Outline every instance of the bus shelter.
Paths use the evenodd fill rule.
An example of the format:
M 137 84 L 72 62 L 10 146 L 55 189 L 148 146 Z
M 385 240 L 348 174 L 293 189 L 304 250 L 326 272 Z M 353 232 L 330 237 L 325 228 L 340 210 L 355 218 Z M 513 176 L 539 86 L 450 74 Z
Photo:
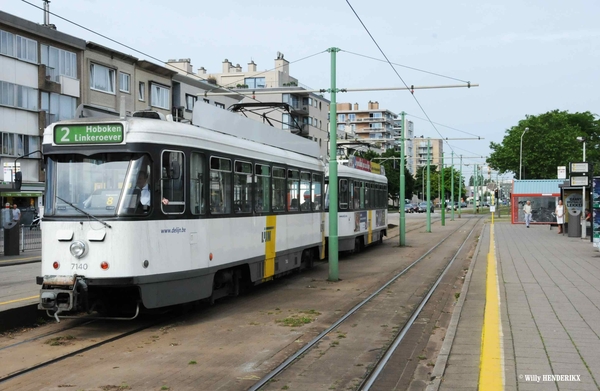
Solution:
M 513 224 L 524 224 L 525 220 L 524 218 L 523 207 L 529 199 L 531 203 L 532 209 L 532 224 L 556 224 L 556 219 L 554 214 L 558 200 L 561 195 L 561 190 L 559 186 L 564 183 L 564 179 L 544 179 L 540 180 L 514 180 L 511 195 L 511 220 Z

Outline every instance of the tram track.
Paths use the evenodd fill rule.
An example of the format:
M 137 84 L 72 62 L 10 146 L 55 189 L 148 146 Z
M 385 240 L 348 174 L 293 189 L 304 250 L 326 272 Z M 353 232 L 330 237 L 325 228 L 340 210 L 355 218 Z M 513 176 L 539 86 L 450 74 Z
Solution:
M 311 350 L 334 332 L 351 317 L 368 305 L 385 290 L 396 282 L 422 261 L 427 259 L 449 239 L 466 225 L 472 222 L 472 227 L 450 260 L 442 269 L 419 303 L 414 309 L 398 333 L 373 366 L 374 370 L 367 372 L 357 389 L 364 390 L 369 390 L 385 366 L 391 356 L 419 315 L 427 302 L 452 264 L 471 237 L 473 232 L 482 218 L 468 219 L 432 247 L 426 252 L 395 275 L 358 304 L 353 307 L 336 321 L 289 357 L 247 390 L 252 391 L 263 390 L 266 385 L 274 381 L 286 371 L 301 360 Z M 413 227 L 410 231 L 417 230 L 423 226 Z
M 102 327 L 102 321 L 98 320 L 83 319 L 76 324 L 20 341 L 0 348 L 0 361 L 4 363 L 0 373 L 0 385 L 10 380 L 35 371 L 72 357 L 76 356 L 151 328 L 156 327 L 166 322 L 173 322 L 173 316 L 167 319 L 163 316 L 150 320 L 119 323 L 124 326 L 119 332 L 115 332 L 113 328 Z M 15 368 L 10 365 L 10 357 L 15 354 L 14 349 L 28 344 L 35 344 L 46 338 L 44 344 L 58 346 L 60 345 L 72 346 L 72 349 L 62 346 L 57 350 L 68 350 L 63 353 L 56 354 L 38 349 L 39 355 L 35 357 L 29 357 L 30 361 L 20 362 L 16 365 L 24 365 L 24 368 Z M 106 333 L 96 338 L 81 342 L 72 334 L 89 334 L 93 332 L 98 333 Z M 87 326 L 99 326 L 94 328 Z

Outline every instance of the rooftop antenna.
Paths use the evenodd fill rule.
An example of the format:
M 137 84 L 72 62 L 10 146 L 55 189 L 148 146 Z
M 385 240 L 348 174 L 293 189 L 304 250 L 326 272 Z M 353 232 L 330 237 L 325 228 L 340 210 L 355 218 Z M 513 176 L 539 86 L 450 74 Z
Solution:
M 44 2 L 44 24 L 45 26 L 49 26 L 50 25 L 49 18 L 49 6 L 50 0 L 43 0 Z

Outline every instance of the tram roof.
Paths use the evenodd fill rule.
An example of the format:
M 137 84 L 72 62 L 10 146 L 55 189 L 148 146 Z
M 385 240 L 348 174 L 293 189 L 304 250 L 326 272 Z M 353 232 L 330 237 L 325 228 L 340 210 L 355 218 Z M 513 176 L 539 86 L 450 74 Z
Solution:
M 358 179 L 369 180 L 376 182 L 383 183 L 387 183 L 387 176 L 370 172 L 343 165 L 338 164 L 337 168 L 338 172 L 338 177 L 346 177 Z M 325 169 L 327 177 L 329 174 L 329 168 L 328 165 Z

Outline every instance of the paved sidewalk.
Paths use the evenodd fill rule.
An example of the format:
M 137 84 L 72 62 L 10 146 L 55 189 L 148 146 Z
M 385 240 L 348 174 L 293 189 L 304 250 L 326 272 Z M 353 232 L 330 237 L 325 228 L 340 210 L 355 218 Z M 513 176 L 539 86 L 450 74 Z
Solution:
M 41 262 L 41 250 L 27 250 L 22 252 L 18 255 L 11 256 L 7 256 L 0 252 L 0 267 L 5 266 L 16 265 L 37 262 Z
M 495 223 L 495 240 L 500 296 L 505 390 L 600 390 L 600 253 L 587 241 L 560 235 L 544 226 L 528 228 L 507 223 Z M 455 390 L 475 390 L 478 386 L 485 289 L 486 258 L 489 247 L 489 223 L 484 231 L 470 271 L 471 282 L 465 284 L 468 290 L 464 296 L 460 318 L 455 330 L 449 330 L 448 336 L 455 334 L 446 363 L 441 354 L 433 374 L 444 374 L 440 381 L 434 381 L 428 389 Z

